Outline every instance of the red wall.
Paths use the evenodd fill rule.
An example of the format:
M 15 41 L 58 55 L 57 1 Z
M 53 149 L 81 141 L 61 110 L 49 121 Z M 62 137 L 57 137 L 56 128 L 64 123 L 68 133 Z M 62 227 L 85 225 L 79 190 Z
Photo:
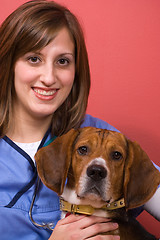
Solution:
M 160 88 L 160 0 L 81 0 L 57 0 L 57 2 L 64 4 L 70 8 L 78 17 L 83 27 L 85 34 L 90 62 L 92 81 L 92 87 L 89 100 L 88 113 L 105 120 L 120 130 L 130 138 L 134 140 L 138 141 L 154 162 L 160 165 L 159 149 L 160 135 L 160 96 L 159 92 Z M 1 13 L 0 18 L 0 22 L 13 10 L 26 0 L 1 0 L 0 5 Z M 143 213 L 139 218 L 140 220 L 148 230 L 160 237 L 159 233 L 160 223 L 152 218 L 149 214 Z

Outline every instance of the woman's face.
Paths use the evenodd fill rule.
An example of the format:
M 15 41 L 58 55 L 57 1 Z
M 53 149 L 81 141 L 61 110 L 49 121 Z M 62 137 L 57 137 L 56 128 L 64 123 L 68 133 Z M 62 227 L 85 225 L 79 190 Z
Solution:
M 18 113 L 22 116 L 29 115 L 27 116 L 42 118 L 50 116 L 57 110 L 60 106 L 65 101 L 69 94 L 73 85 L 75 74 L 75 48 L 73 40 L 66 28 L 61 29 L 53 40 L 47 46 L 40 50 L 35 52 L 29 52 L 24 55 L 17 60 L 15 64 L 14 78 L 15 92 L 16 94 L 14 102 L 14 108 L 16 111 L 16 117 Z

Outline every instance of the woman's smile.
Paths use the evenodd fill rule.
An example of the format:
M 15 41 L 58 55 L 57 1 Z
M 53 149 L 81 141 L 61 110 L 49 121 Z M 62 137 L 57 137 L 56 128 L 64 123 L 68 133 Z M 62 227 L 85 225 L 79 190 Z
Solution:
M 32 88 L 35 94 L 35 96 L 39 98 L 40 99 L 48 101 L 48 100 L 52 100 L 57 95 L 58 91 L 58 89 L 46 89 L 35 87 Z

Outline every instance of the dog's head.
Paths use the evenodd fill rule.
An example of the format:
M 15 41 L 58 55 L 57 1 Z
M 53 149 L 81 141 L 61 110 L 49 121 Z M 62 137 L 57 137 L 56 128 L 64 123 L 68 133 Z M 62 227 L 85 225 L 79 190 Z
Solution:
M 97 207 L 97 203 L 99 207 L 100 207 L 106 203 L 112 202 L 124 197 L 125 203 L 127 209 L 135 208 L 142 205 L 151 198 L 160 183 L 160 173 L 154 166 L 147 155 L 136 142 L 133 142 L 127 139 L 122 133 L 115 132 L 91 127 L 88 127 L 77 130 L 73 129 L 66 134 L 58 138 L 53 142 L 47 146 L 42 148 L 36 153 L 35 157 L 38 173 L 43 183 L 49 188 L 61 195 L 63 193 L 64 187 L 74 193 L 74 197 L 83 203 L 92 205 Z M 65 184 L 67 178 L 67 183 Z

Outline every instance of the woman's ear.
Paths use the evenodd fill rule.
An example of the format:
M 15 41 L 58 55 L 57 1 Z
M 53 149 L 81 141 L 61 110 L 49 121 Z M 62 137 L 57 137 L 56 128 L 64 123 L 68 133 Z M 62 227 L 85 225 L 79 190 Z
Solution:
M 157 188 L 160 183 L 160 172 L 156 169 L 151 161 L 147 155 L 142 149 L 139 145 L 138 143 L 129 141 L 128 139 L 128 156 L 126 160 L 125 167 L 124 188 L 124 196 L 125 200 L 126 208 L 129 209 L 135 208 L 141 206 L 151 198 L 155 192 Z
M 72 153 L 72 147 L 75 139 L 79 132 L 73 129 L 66 134 L 57 138 L 51 143 L 47 146 L 42 148 L 36 153 L 35 158 L 36 161 L 38 174 L 43 183 L 49 188 L 56 192 L 60 195 L 62 194 L 70 164 L 71 163 Z

